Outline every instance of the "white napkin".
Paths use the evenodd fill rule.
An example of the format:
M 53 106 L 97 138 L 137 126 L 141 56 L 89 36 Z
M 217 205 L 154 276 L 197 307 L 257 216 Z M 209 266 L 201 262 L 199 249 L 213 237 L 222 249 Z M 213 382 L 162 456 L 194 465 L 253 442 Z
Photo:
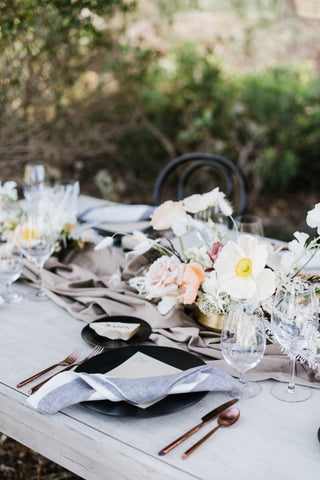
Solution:
M 45 384 L 35 393 L 29 397 L 28 402 L 34 408 L 45 414 L 53 414 L 70 405 L 85 401 L 108 400 L 115 402 L 125 401 L 137 404 L 144 404 L 169 394 L 204 391 L 222 391 L 241 390 L 242 386 L 239 380 L 235 379 L 222 370 L 208 365 L 199 366 L 175 374 L 144 378 L 123 378 L 111 377 L 104 374 L 92 374 L 77 372 L 65 372 L 55 376 Z
M 113 204 L 111 205 L 106 205 L 92 208 L 81 214 L 79 217 L 82 221 L 98 225 L 102 223 L 120 223 L 141 221 L 150 219 L 150 216 L 153 212 L 155 207 L 142 204 L 133 205 L 117 204 Z

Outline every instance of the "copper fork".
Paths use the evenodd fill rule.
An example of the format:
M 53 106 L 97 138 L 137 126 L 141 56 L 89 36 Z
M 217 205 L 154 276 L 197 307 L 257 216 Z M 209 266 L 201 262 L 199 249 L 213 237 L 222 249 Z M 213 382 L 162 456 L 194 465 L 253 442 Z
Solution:
M 103 347 L 97 346 L 84 358 L 84 359 L 76 363 L 69 365 L 63 369 L 56 373 L 52 375 L 48 378 L 39 383 L 30 389 L 29 389 L 28 393 L 31 394 L 35 393 L 39 388 L 52 378 L 57 375 L 63 372 L 70 370 L 74 367 L 80 365 L 88 360 L 93 357 L 101 353 L 104 349 Z
M 74 363 L 78 358 L 82 351 L 76 348 L 63 360 L 50 366 L 17 384 L 17 388 L 20 388 L 27 384 L 43 375 L 57 367 L 60 366 L 70 365 Z

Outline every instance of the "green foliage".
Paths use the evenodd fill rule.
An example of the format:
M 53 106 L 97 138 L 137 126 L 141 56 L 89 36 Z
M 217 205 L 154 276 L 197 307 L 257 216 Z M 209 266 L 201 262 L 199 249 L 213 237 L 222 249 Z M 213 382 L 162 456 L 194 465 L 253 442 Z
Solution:
M 253 188 L 260 190 L 264 185 L 268 188 L 295 188 L 316 187 L 320 167 L 318 161 L 320 145 L 320 132 L 319 128 L 320 112 L 320 79 L 305 67 L 288 68 L 271 68 L 262 72 L 245 74 L 230 71 L 218 62 L 210 52 L 205 55 L 199 55 L 195 45 L 188 43 L 181 49 L 171 51 L 159 61 L 152 60 L 150 52 L 140 52 L 134 55 L 135 65 L 135 76 L 130 78 L 130 85 L 136 92 L 132 93 L 135 103 L 174 145 L 174 153 L 179 154 L 194 150 L 212 151 L 229 157 L 241 166 Z M 159 168 L 169 159 L 159 159 Z M 131 70 L 126 64 L 125 72 Z M 135 137 L 135 144 L 140 142 Z
M 150 201 L 153 182 L 160 169 L 174 156 L 196 150 L 223 154 L 240 165 L 251 189 L 259 192 L 264 188 L 293 190 L 318 187 L 320 138 L 320 78 L 304 65 L 265 68 L 259 71 L 233 69 L 215 56 L 213 47 L 201 47 L 191 40 L 170 48 L 152 47 L 140 41 L 131 42 L 125 35 L 126 18 L 138 3 L 132 0 L 19 0 L 8 2 L 0 0 L 0 66 L 2 74 L 0 80 L 0 142 L 2 150 L 1 164 L 13 166 L 9 176 L 28 161 L 39 161 L 56 166 L 87 185 L 96 180 L 104 194 L 125 200 Z M 170 4 L 162 0 L 157 7 L 168 17 L 160 26 L 168 31 L 176 10 L 187 4 L 178 0 Z M 230 0 L 231 4 L 245 15 L 249 3 Z M 258 15 L 260 4 L 258 0 L 254 4 L 254 16 Z M 197 0 L 189 0 L 188 4 L 196 6 Z M 117 16 L 118 23 L 112 24 L 113 16 Z M 261 17 L 260 25 L 268 21 Z M 278 3 L 269 0 L 270 6 Z

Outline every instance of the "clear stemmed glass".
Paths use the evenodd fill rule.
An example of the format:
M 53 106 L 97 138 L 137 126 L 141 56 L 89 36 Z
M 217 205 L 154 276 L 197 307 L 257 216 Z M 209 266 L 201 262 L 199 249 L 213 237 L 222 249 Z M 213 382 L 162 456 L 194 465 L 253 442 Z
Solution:
M 232 307 L 226 316 L 221 334 L 221 350 L 224 358 L 230 366 L 234 368 L 239 373 L 240 381 L 243 385 L 243 389 L 231 392 L 231 396 L 238 398 L 250 398 L 261 392 L 261 386 L 256 382 L 247 382 L 245 379 L 245 373 L 250 369 L 254 368 L 260 361 L 264 355 L 266 344 L 266 338 L 262 311 L 258 306 L 246 303 L 242 303 Z
M 278 399 L 289 402 L 300 402 L 309 398 L 312 394 L 312 390 L 307 387 L 295 385 L 295 359 L 297 354 L 307 347 L 310 341 L 316 333 L 318 325 L 318 314 L 317 299 L 315 293 L 315 287 L 310 283 L 296 278 L 296 281 L 280 285 L 277 290 L 275 295 L 271 318 L 271 323 L 273 332 L 276 339 L 288 355 L 290 360 L 290 377 L 289 384 L 285 387 L 283 383 L 277 383 L 272 389 L 272 394 Z
M 44 186 L 45 180 L 45 170 L 43 164 L 27 164 L 24 169 L 23 186 L 23 193 L 25 198 L 30 202 L 35 202 L 40 198 L 41 192 Z
M 40 288 L 36 293 L 28 296 L 31 300 L 40 301 L 49 300 L 43 288 L 43 280 L 42 275 L 43 267 L 46 261 L 52 254 L 54 250 L 56 239 L 54 232 L 51 225 L 49 217 L 45 215 L 28 214 L 24 217 L 20 227 L 20 232 L 21 250 L 24 256 L 38 267 L 39 271 Z
M 237 230 L 237 235 L 245 234 L 249 234 L 261 239 L 264 235 L 263 223 L 261 218 L 255 215 L 246 214 L 246 215 L 239 216 L 235 218 L 235 226 Z
M 5 284 L 6 290 L 3 296 L 5 303 L 16 303 L 22 300 L 23 296 L 13 291 L 12 285 L 20 276 L 22 272 L 23 266 L 23 260 L 20 248 L 15 240 L 11 240 L 4 238 L 0 238 L 0 281 Z

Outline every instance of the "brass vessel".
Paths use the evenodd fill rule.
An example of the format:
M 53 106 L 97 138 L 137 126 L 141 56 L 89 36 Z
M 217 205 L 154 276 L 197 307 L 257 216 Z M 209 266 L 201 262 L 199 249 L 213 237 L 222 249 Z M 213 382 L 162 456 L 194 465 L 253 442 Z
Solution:
M 225 316 L 224 314 L 218 314 L 206 315 L 203 313 L 196 307 L 194 310 L 193 314 L 196 321 L 202 326 L 209 330 L 216 332 L 221 333 Z

